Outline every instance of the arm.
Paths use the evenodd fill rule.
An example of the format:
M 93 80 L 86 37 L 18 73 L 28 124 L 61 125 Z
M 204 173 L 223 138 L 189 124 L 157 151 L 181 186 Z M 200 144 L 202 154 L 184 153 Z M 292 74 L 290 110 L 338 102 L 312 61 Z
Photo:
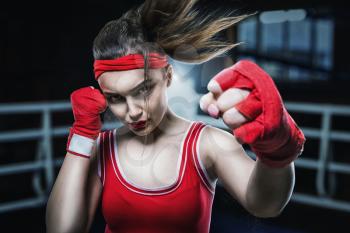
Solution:
M 267 166 L 258 159 L 255 163 L 253 171 L 250 175 L 246 196 L 246 200 L 249 206 L 251 206 L 251 210 L 255 216 L 255 212 L 259 212 L 261 217 L 272 217 L 276 216 L 281 213 L 283 209 L 289 201 L 292 194 L 295 182 L 294 163 L 289 164 L 285 167 L 279 168 L 272 168 Z
M 67 153 L 49 198 L 47 205 L 46 219 L 47 231 L 50 233 L 59 232 L 66 233 L 87 232 L 92 222 L 102 188 L 101 183 L 97 174 L 97 155 L 96 140 L 100 131 L 102 124 L 99 114 L 105 110 L 106 106 L 106 102 L 104 97 L 98 90 L 91 87 L 86 87 L 74 91 L 71 95 L 71 101 L 73 113 L 75 121 L 70 130 L 66 149 Z
M 232 131 L 232 137 L 229 133 L 223 134 L 210 129 L 211 140 L 219 138 L 208 150 L 214 157 L 215 169 L 217 173 L 232 194 L 236 194 L 238 199 L 249 211 L 255 215 L 264 217 L 275 216 L 281 211 L 289 200 L 294 186 L 294 166 L 293 161 L 302 153 L 305 140 L 305 136 L 285 108 L 281 97 L 271 77 L 261 68 L 256 64 L 248 60 L 242 60 L 218 73 L 208 84 L 209 93 L 202 97 L 200 104 L 202 110 L 215 118 L 222 117 L 223 121 Z M 240 144 L 248 144 L 257 157 L 256 162 L 248 158 Z
M 51 233 L 56 232 L 88 232 L 94 217 L 95 212 L 99 201 L 102 188 L 102 185 L 97 174 L 97 168 L 96 153 L 91 157 L 91 161 L 85 158 L 77 156 L 67 153 L 48 200 L 46 212 L 46 218 L 47 232 Z
M 294 185 L 294 165 L 292 163 L 282 168 L 274 168 L 268 167 L 259 161 L 255 161 L 248 156 L 241 145 L 233 135 L 223 130 L 211 126 L 205 128 L 204 132 L 206 136 L 204 138 L 205 152 L 212 164 L 214 172 L 227 191 L 249 212 L 255 216 L 260 217 L 273 217 L 279 214 L 289 201 Z

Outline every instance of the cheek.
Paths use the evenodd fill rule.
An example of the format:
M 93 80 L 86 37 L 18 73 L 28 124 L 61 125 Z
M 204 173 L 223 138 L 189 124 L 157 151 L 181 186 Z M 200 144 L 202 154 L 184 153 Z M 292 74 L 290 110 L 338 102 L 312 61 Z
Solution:
M 165 108 L 167 107 L 167 98 L 166 91 L 164 90 L 157 90 L 148 98 L 149 102 L 149 112 L 155 112 L 159 113 L 160 112 Z
M 126 111 L 126 107 L 125 105 L 121 105 L 111 104 L 108 106 L 110 110 L 113 114 L 114 115 L 118 118 L 121 119 L 125 116 Z

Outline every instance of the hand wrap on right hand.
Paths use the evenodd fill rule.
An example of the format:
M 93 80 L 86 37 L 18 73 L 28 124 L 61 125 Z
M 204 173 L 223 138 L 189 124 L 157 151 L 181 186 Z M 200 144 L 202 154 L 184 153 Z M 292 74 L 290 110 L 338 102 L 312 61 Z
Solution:
M 67 144 L 67 151 L 72 154 L 89 158 L 91 156 L 94 145 L 102 126 L 100 115 L 106 109 L 107 105 L 105 98 L 98 89 L 91 87 L 85 87 L 74 91 L 71 95 L 71 101 L 74 118 L 74 122 L 72 128 L 71 126 Z

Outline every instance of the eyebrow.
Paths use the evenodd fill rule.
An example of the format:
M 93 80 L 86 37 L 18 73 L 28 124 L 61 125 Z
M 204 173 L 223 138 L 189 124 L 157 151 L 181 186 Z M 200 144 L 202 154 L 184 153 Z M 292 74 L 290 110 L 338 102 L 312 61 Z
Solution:
M 139 89 L 145 84 L 147 84 L 151 82 L 151 80 L 145 80 L 139 84 L 130 91 L 129 91 L 130 93 L 134 92 Z M 119 95 L 118 93 L 110 92 L 104 92 L 105 95 Z

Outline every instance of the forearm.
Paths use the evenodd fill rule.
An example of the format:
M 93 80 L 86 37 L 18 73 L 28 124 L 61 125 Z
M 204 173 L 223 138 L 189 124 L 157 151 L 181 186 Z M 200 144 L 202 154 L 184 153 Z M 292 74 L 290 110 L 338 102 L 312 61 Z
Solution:
M 89 159 L 84 158 L 67 153 L 63 164 L 52 190 L 47 204 L 46 217 L 47 233 L 60 232 L 86 232 L 87 217 L 87 199 L 85 193 L 86 193 L 87 179 L 89 167 Z
M 254 168 L 249 179 L 246 195 L 246 202 L 249 209 L 254 215 L 261 217 L 272 217 L 278 215 L 283 209 L 290 199 L 294 186 L 295 181 L 294 162 L 282 168 L 272 168 L 267 166 L 258 160 L 256 160 Z

